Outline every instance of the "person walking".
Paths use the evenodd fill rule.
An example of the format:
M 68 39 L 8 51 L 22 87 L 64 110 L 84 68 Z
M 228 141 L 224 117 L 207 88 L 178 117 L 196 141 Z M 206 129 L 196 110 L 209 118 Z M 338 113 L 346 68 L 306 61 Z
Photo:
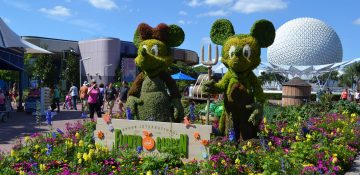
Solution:
M 99 87 L 100 92 L 98 101 L 100 110 L 101 110 L 101 113 L 103 113 L 104 109 L 104 98 L 105 90 L 104 85 L 105 84 L 101 83 L 100 82 Z
M 97 117 L 101 117 L 101 113 L 98 100 L 100 95 L 100 90 L 97 86 L 95 79 L 91 80 L 91 87 L 88 88 L 88 93 L 87 91 L 88 97 L 88 103 L 89 107 L 90 115 L 91 120 L 93 120 L 95 111 L 97 113 Z
M 55 104 L 57 108 L 57 111 L 59 114 L 60 110 L 60 91 L 57 85 L 55 85 L 53 89 L 53 104 Z
M 72 83 L 72 85 L 69 91 L 70 94 L 72 98 L 72 105 L 75 111 L 76 110 L 77 110 L 76 102 L 77 102 L 78 93 L 78 89 L 75 85 L 75 83 Z
M 348 96 L 348 89 L 347 88 L 343 90 L 340 97 L 341 100 L 347 100 Z
M 355 92 L 354 96 L 356 103 L 359 103 L 360 97 L 360 93 L 359 89 Z
M 86 81 L 85 80 L 81 88 L 80 89 L 79 93 L 82 106 L 82 116 L 85 116 L 87 111 L 88 111 L 89 107 L 88 109 L 88 91 L 89 83 Z
M 122 116 L 125 111 L 125 105 L 128 97 L 128 93 L 129 89 L 128 84 L 126 81 L 123 81 L 122 84 L 122 86 L 119 91 L 119 105 L 120 115 Z
M 15 83 L 17 82 L 13 83 L 13 86 L 11 91 L 11 95 L 12 101 L 14 106 L 17 107 L 17 100 L 16 99 L 18 95 L 17 84 Z
M 112 115 L 113 107 L 114 107 L 114 103 L 118 95 L 118 94 L 115 88 L 114 88 L 112 83 L 110 82 L 107 89 L 105 91 L 105 97 L 107 104 L 107 109 L 109 113 L 110 117 Z

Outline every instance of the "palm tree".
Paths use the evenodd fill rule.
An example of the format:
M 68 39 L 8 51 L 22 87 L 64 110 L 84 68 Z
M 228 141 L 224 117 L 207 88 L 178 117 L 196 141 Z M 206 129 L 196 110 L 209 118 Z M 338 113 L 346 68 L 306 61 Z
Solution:
M 341 85 L 345 85 L 351 87 L 353 90 L 356 87 L 358 87 L 360 80 L 360 62 L 356 62 L 352 64 L 345 67 L 344 73 L 340 78 L 340 83 Z

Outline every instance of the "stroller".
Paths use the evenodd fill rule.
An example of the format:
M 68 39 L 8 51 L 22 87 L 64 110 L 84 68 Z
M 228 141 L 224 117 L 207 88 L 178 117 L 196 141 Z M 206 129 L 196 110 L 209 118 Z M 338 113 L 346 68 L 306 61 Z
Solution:
M 63 105 L 63 109 L 67 108 L 65 109 L 68 109 L 66 110 L 73 109 L 72 102 L 71 103 L 72 98 L 69 93 L 68 95 L 66 95 L 64 104 Z

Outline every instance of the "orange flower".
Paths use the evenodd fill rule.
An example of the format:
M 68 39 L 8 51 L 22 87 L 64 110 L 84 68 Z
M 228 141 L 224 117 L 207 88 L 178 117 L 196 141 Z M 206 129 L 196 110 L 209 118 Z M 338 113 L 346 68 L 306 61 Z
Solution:
M 200 135 L 199 132 L 195 132 L 194 135 L 195 139 L 198 140 L 200 139 Z
M 205 146 L 207 146 L 209 144 L 209 140 L 201 140 L 201 143 Z
M 103 138 L 104 140 L 104 133 L 101 131 L 100 130 L 97 134 L 98 138 L 102 140 Z
M 104 122 L 109 123 L 110 123 L 111 119 L 109 114 L 105 114 L 103 117 Z
M 143 132 L 144 136 L 149 137 L 153 134 L 152 133 L 146 130 L 143 130 Z

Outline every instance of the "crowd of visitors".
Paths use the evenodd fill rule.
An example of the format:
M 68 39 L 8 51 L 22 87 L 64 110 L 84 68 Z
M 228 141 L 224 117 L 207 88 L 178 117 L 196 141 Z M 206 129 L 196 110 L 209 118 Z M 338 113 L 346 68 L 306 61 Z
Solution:
M 82 85 L 79 90 L 74 83 L 72 85 L 66 95 L 65 100 L 63 105 L 63 109 L 77 110 L 76 105 L 78 96 L 81 102 L 81 116 L 86 117 L 88 113 L 91 119 L 93 119 L 95 114 L 99 117 L 106 112 L 111 116 L 113 114 L 113 110 L 116 100 L 119 104 L 119 111 L 120 115 L 124 114 L 125 110 L 124 106 L 127 100 L 129 88 L 127 82 L 123 81 L 121 87 L 116 86 L 114 87 L 113 83 L 109 83 L 106 87 L 102 84 L 98 85 L 94 79 L 90 81 L 90 85 L 86 80 Z M 51 109 L 53 112 L 56 108 L 59 113 L 60 111 L 60 91 L 57 85 L 51 86 L 51 90 L 52 102 Z M 105 105 L 106 107 L 106 111 L 104 111 Z

